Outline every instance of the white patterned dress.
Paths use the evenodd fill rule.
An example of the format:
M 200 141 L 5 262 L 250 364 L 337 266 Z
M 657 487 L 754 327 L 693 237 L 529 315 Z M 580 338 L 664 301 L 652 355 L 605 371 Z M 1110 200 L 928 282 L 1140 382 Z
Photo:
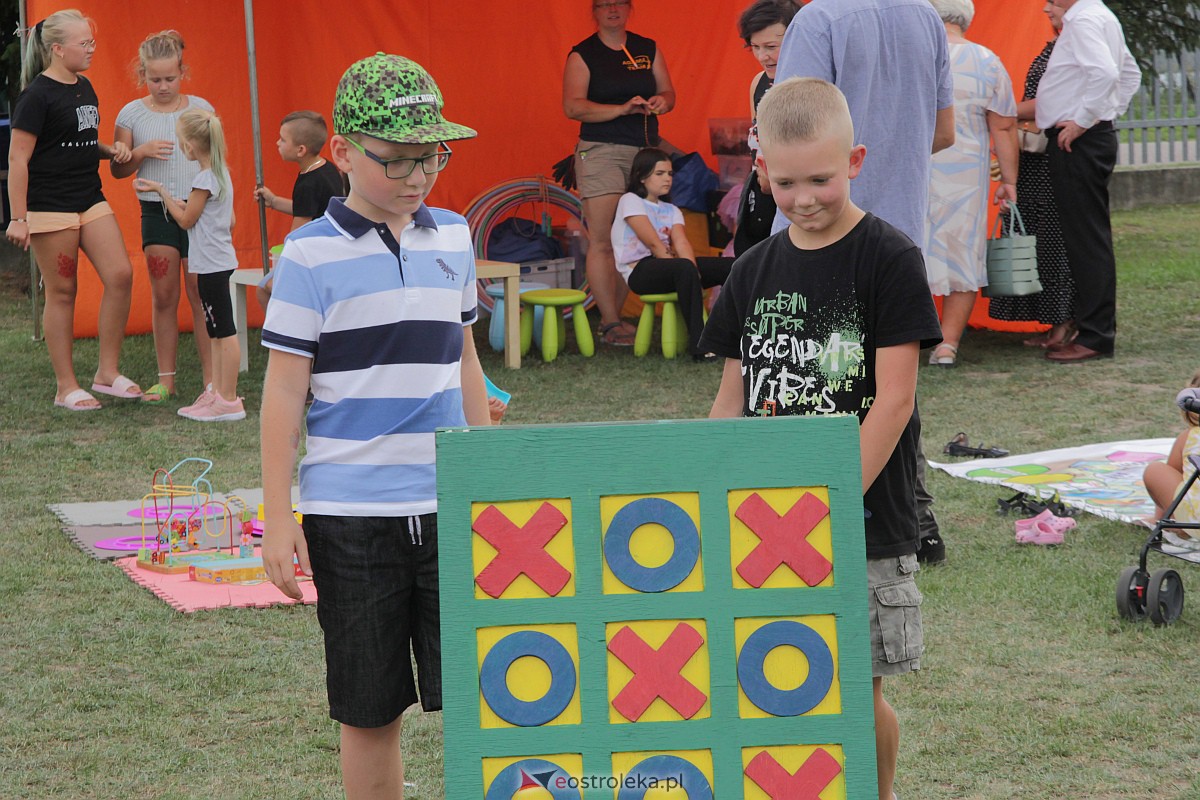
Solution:
M 953 79 L 956 138 L 953 146 L 933 155 L 924 254 L 930 291 L 940 297 L 956 291 L 975 291 L 987 284 L 985 264 L 989 194 L 990 138 L 986 115 L 989 110 L 1002 116 L 1016 117 L 1016 103 L 1008 74 L 998 57 L 985 47 L 970 42 L 950 44 L 949 51 Z

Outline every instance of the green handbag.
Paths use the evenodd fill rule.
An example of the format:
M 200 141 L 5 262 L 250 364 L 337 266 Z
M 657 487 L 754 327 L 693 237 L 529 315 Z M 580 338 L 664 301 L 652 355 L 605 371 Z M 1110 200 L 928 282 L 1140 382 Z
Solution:
M 1027 233 L 1019 211 L 1015 204 L 1009 204 L 1008 225 L 1004 225 L 1004 215 L 998 215 L 992 237 L 987 241 L 986 260 L 988 284 L 981 290 L 985 297 L 1025 296 L 1043 291 L 1039 278 L 1037 266 L 1036 237 Z

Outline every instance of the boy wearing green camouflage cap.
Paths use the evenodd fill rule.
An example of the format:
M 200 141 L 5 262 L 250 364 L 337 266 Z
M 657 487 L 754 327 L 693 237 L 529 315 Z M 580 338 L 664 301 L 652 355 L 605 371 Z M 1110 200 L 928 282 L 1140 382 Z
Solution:
M 324 632 L 330 716 L 341 723 L 341 763 L 347 799 L 403 797 L 403 765 L 400 749 L 401 713 L 419 698 L 425 711 L 441 709 L 434 431 L 439 427 L 490 424 L 484 381 L 470 330 L 476 318 L 475 266 L 470 232 L 463 216 L 423 203 L 452 154 L 445 142 L 474 137 L 476 131 L 444 120 L 442 92 L 424 69 L 408 59 L 380 53 L 351 65 L 337 86 L 330 157 L 349 178 L 351 189 L 345 201 L 332 200 L 326 214 L 290 234 L 280 255 L 261 340 L 270 351 L 262 408 L 262 454 L 266 520 L 262 552 L 268 576 L 288 596 L 300 599 L 296 569 L 313 578 L 319 598 L 318 619 Z M 299 469 L 301 528 L 291 513 L 291 476 L 298 452 L 306 395 L 310 388 L 314 399 L 307 417 L 307 447 Z

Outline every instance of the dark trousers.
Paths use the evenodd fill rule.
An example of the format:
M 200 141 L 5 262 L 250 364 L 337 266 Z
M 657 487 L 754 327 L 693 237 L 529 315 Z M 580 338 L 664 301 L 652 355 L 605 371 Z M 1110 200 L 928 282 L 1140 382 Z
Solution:
M 697 347 L 703 327 L 703 289 L 723 284 L 728 276 L 734 259 L 718 257 L 698 257 L 694 266 L 690 260 L 682 258 L 668 258 L 664 259 L 649 257 L 637 262 L 628 278 L 629 288 L 637 294 L 655 294 L 676 292 L 678 299 L 678 306 L 688 330 L 689 352 L 699 354 Z
M 923 451 L 923 436 L 919 434 L 916 451 L 916 465 L 914 485 L 916 499 L 920 539 L 924 539 L 939 536 L 939 527 L 932 508 L 934 499 L 928 490 L 926 482 L 927 468 L 927 461 Z
M 1115 346 L 1116 322 L 1116 269 L 1111 230 L 1108 185 L 1117 159 L 1118 139 L 1111 123 L 1099 123 L 1071 143 L 1071 152 L 1062 151 L 1057 144 L 1058 128 L 1048 129 L 1049 143 L 1047 149 L 1049 173 L 1076 294 L 1074 319 L 1079 330 L 1077 344 L 1104 353 L 1112 353 Z

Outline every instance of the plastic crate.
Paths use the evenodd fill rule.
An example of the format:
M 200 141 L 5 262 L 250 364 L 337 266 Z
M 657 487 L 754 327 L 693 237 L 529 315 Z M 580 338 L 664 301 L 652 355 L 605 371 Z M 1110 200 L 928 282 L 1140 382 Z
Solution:
M 560 258 L 521 263 L 520 268 L 521 278 L 546 284 L 553 288 L 573 288 L 573 275 L 576 265 L 576 260 L 571 257 Z

